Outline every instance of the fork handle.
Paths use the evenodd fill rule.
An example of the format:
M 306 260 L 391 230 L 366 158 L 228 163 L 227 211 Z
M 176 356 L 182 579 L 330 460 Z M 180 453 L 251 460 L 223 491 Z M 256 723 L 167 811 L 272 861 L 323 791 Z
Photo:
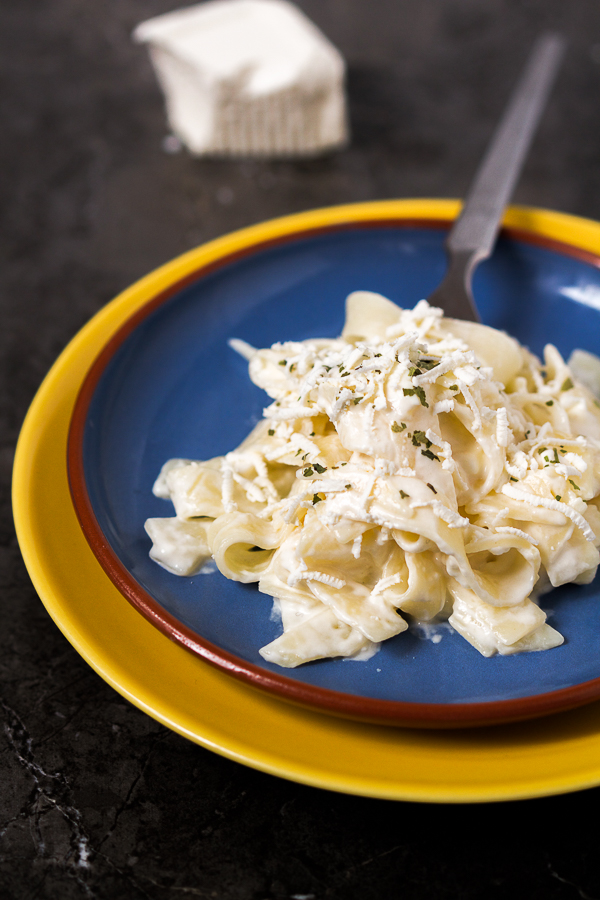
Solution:
M 503 212 L 510 198 L 547 99 L 564 51 L 565 41 L 560 35 L 546 33 L 537 40 L 527 65 L 517 85 L 472 183 L 459 216 L 448 237 L 447 248 L 453 251 L 473 251 L 477 262 L 491 254 L 500 225 Z
M 462 208 L 446 239 L 449 262 L 448 272 L 438 289 L 430 296 L 430 302 L 443 307 L 447 315 L 474 320 L 479 319 L 471 291 L 471 277 L 476 265 L 491 254 L 498 234 L 503 213 L 512 193 L 559 67 L 565 48 L 565 40 L 559 34 L 549 33 L 538 38 L 525 69 L 514 90 L 506 110 L 495 131 L 487 151 L 477 171 Z

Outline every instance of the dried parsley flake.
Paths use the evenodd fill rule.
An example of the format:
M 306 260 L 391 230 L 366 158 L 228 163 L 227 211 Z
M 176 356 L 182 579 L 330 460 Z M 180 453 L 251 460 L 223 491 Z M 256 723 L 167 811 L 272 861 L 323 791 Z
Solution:
M 417 396 L 422 406 L 429 408 L 424 389 L 420 386 L 412 388 L 403 388 L 403 392 L 404 396 Z

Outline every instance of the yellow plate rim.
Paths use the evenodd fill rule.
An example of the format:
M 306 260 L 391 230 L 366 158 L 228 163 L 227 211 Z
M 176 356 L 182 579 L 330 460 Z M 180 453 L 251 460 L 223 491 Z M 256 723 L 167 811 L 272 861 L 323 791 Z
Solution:
M 293 233 L 334 224 L 401 218 L 453 219 L 460 207 L 459 201 L 418 199 L 364 203 L 310 211 L 269 221 L 226 235 L 180 256 L 146 276 L 105 306 L 73 339 L 51 369 L 33 401 L 20 433 L 13 473 L 13 508 L 18 539 L 30 576 L 48 612 L 78 652 L 112 686 L 135 705 L 180 734 L 220 754 L 263 771 L 322 788 L 380 798 L 429 802 L 477 802 L 528 798 L 592 787 L 600 783 L 600 703 L 531 723 L 457 732 L 421 731 L 359 724 L 296 708 L 236 682 L 169 641 L 130 607 L 100 568 L 81 533 L 71 504 L 66 477 L 66 440 L 71 411 L 82 380 L 97 353 L 121 324 L 150 298 L 200 267 L 252 246 Z M 593 253 L 600 252 L 600 223 L 547 210 L 517 207 L 507 210 L 504 224 Z M 190 683 L 240 717 L 240 708 L 247 712 L 242 725 L 224 728 L 221 715 L 191 708 Z M 86 587 L 93 587 L 103 603 L 90 614 L 81 598 L 84 574 Z M 59 509 L 68 548 L 53 519 Z M 550 743 L 554 749 L 550 760 L 544 751 Z M 117 623 L 122 633 L 110 641 Z M 271 730 L 268 742 L 258 731 Z M 133 641 L 137 654 L 126 652 Z M 519 758 L 523 771 L 514 770 Z

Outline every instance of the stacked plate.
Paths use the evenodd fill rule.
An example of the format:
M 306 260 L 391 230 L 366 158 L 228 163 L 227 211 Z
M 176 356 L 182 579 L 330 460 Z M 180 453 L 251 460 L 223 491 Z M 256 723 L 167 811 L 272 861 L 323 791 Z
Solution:
M 244 361 L 229 348 L 228 339 L 235 336 L 255 346 L 340 333 L 346 295 L 356 289 L 374 290 L 409 308 L 432 291 L 445 270 L 444 235 L 459 206 L 454 201 L 412 200 L 371 203 L 309 212 L 245 229 L 194 250 L 147 276 L 104 308 L 71 342 L 45 380 L 24 423 L 14 468 L 14 509 L 19 541 L 32 579 L 48 611 L 80 655 L 127 699 L 177 732 L 225 756 L 270 773 L 328 789 L 382 798 L 439 802 L 466 802 L 535 797 L 600 784 L 600 584 L 564 587 L 544 598 L 553 625 L 566 636 L 565 645 L 545 653 L 484 659 L 457 635 L 441 631 L 437 643 L 416 632 L 389 641 L 369 661 L 325 660 L 283 672 L 261 659 L 257 649 L 278 635 L 269 600 L 250 586 L 226 581 L 218 572 L 179 579 L 150 562 L 143 524 L 148 517 L 173 514 L 150 490 L 162 463 L 170 457 L 208 459 L 236 447 L 260 416 L 265 397 L 249 381 Z M 483 322 L 511 333 L 537 354 L 550 341 L 566 356 L 575 348 L 597 352 L 600 333 L 600 224 L 552 212 L 511 208 L 494 256 L 478 269 L 474 287 Z

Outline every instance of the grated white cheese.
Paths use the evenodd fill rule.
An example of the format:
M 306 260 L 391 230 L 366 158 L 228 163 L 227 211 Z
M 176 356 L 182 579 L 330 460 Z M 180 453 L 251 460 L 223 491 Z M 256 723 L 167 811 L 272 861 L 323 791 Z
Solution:
M 480 430 L 482 426 L 482 422 L 480 410 L 472 394 L 463 378 L 457 377 L 457 383 L 473 415 L 473 426 L 475 430 Z
M 505 484 L 501 489 L 504 494 L 512 499 L 523 501 L 533 506 L 537 506 L 557 511 L 568 517 L 582 532 L 585 538 L 591 542 L 595 541 L 596 537 L 592 529 L 583 516 L 566 503 L 553 499 L 542 497 L 520 489 L 516 488 L 511 485 Z
M 253 480 L 249 479 L 234 471 L 233 472 L 233 481 L 235 482 L 243 488 L 249 500 L 258 503 L 266 503 L 267 501 L 265 494 L 259 485 Z
M 394 585 L 401 583 L 402 579 L 398 573 L 379 580 L 374 586 L 370 595 L 375 596 L 383 592 Z
M 507 447 L 509 442 L 509 435 L 507 411 L 505 407 L 501 407 L 497 410 L 496 417 L 496 438 L 497 442 L 500 447 Z
M 310 581 L 316 581 L 340 590 L 345 586 L 346 582 L 345 580 L 341 579 L 323 572 L 307 570 L 301 575 L 301 580 Z
M 222 484 L 221 488 L 222 494 L 222 502 L 226 513 L 237 511 L 237 506 L 233 499 L 234 472 L 232 467 L 225 459 L 221 466 Z
M 270 406 L 262 411 L 266 418 L 274 420 L 287 420 L 311 417 L 318 414 L 320 410 L 310 407 L 300 406 L 287 408 Z
M 578 454 L 572 452 L 568 452 L 563 455 L 564 462 L 576 469 L 579 474 L 585 473 L 588 469 L 588 465 L 584 459 Z
M 581 470 L 573 466 L 566 465 L 562 463 L 558 463 L 553 465 L 553 470 L 558 474 L 563 476 L 567 478 L 573 476 L 577 476 L 581 474 Z
M 530 535 L 518 528 L 509 526 L 496 526 L 495 529 L 496 532 L 501 533 L 510 534 L 524 539 L 538 547 L 539 541 Z
M 353 541 L 352 546 L 352 556 L 356 559 L 360 558 L 361 553 L 363 536 L 361 532 Z
M 447 507 L 440 500 L 415 500 L 410 502 L 410 507 L 414 509 L 430 507 L 435 515 L 448 524 L 450 528 L 464 528 L 470 525 L 469 519 L 461 516 L 457 513 Z
M 475 363 L 475 358 L 472 352 L 457 351 L 446 356 L 433 368 L 414 377 L 414 383 L 418 385 L 423 385 L 433 383 L 441 376 L 457 368 L 470 363 Z

